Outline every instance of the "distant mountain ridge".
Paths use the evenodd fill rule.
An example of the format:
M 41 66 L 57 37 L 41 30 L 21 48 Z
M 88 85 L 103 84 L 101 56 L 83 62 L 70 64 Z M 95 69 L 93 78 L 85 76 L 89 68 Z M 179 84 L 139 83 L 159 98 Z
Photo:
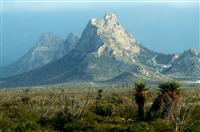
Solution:
M 171 76 L 175 76 L 190 77 L 190 76 L 193 77 L 200 77 L 200 54 L 198 54 L 197 50 L 192 48 L 188 50 L 183 52 L 183 53 L 179 55 L 179 57 L 170 65 L 172 66 L 168 68 L 163 71 L 164 74 L 167 74 Z
M 50 32 L 47 32 L 42 34 L 36 43 L 36 45 L 32 48 L 22 57 L 17 61 L 15 63 L 3 68 L 2 73 L 0 73 L 0 77 L 5 77 L 15 75 L 29 71 L 33 70 L 49 63 L 61 58 L 62 57 L 71 51 L 75 46 L 79 39 L 79 37 L 74 33 L 70 33 L 65 41 L 59 37 Z
M 29 72 L 20 74 L 12 77 L 1 79 L 0 81 L 2 86 L 30 85 L 51 84 L 56 83 L 60 83 L 72 81 L 88 81 L 92 82 L 115 81 L 124 81 L 124 77 L 127 80 L 141 79 L 148 80 L 158 80 L 167 79 L 169 75 L 171 78 L 171 73 L 178 75 L 181 73 L 181 75 L 192 76 L 195 74 L 195 77 L 200 77 L 199 71 L 200 67 L 199 62 L 200 56 L 195 51 L 191 50 L 186 51 L 182 54 L 166 54 L 154 52 L 146 48 L 137 42 L 135 38 L 123 28 L 121 24 L 120 24 L 116 15 L 112 13 L 107 13 L 103 18 L 99 19 L 94 18 L 90 20 L 87 25 L 82 34 L 80 39 L 73 35 L 69 35 L 74 44 L 67 45 L 64 49 L 70 49 L 69 52 L 64 55 L 58 59 Z M 185 74 L 185 69 L 183 66 L 187 68 L 189 74 Z M 189 72 L 190 68 L 194 70 L 194 72 Z M 68 43 L 69 39 L 64 42 L 61 43 Z M 57 51 L 63 53 L 62 49 L 61 49 Z M 188 60 L 192 63 L 187 63 Z

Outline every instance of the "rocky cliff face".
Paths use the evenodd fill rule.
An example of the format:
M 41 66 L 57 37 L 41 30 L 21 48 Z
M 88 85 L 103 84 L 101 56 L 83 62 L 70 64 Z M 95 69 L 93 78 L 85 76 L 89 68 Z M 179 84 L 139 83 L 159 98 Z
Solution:
M 99 19 L 94 18 L 89 21 L 86 27 L 83 32 L 81 39 L 77 45 L 76 50 L 80 52 L 86 56 L 81 64 L 85 66 L 83 72 L 87 75 L 89 75 L 92 79 L 97 80 L 103 80 L 110 79 L 124 72 L 132 72 L 136 74 L 141 74 L 145 76 L 151 76 L 149 72 L 150 69 L 145 66 L 143 66 L 143 62 L 145 59 L 153 57 L 155 53 L 149 50 L 138 44 L 134 37 L 123 28 L 115 14 L 111 13 L 107 13 L 103 18 Z
M 134 62 L 134 56 L 140 52 L 140 47 L 136 44 L 136 40 L 126 31 L 123 28 L 118 21 L 116 15 L 112 13 L 108 13 L 101 19 L 96 19 L 94 18 L 89 21 L 86 27 L 80 40 L 80 42 L 77 46 L 77 50 L 80 50 L 81 52 L 88 53 L 93 52 L 97 53 L 97 56 L 101 56 L 107 54 L 112 56 L 119 60 L 124 59 L 121 57 L 126 56 L 130 59 L 130 61 Z

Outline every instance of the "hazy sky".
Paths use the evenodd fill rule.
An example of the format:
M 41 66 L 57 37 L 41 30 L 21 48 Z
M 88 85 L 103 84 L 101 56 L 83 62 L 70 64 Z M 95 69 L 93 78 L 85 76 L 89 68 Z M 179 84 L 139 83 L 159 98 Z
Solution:
M 146 2 L 116 3 L 105 1 L 107 2 L 56 2 L 52 1 L 48 2 L 47 0 L 43 2 L 30 1 L 24 2 L 20 1 L 16 2 L 16 0 L 8 1 L 4 0 L 2 11 L 3 30 L 2 28 L 3 36 L 3 43 L 2 47 L 3 55 L 3 64 L 6 65 L 15 61 L 26 53 L 36 42 L 40 35 L 44 32 L 53 32 L 64 39 L 69 32 L 75 32 L 80 36 L 90 18 L 102 18 L 106 12 L 113 12 L 117 15 L 120 22 L 124 27 L 128 31 L 143 45 L 152 50 L 155 51 L 167 53 L 182 52 L 191 47 L 199 49 L 199 3 L 195 2 L 190 3 L 186 2 L 168 2 L 164 1 L 156 2 Z

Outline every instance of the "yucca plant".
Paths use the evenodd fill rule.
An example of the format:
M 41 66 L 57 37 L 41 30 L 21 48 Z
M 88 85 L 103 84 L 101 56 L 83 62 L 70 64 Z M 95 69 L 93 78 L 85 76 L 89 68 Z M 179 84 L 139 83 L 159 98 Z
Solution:
M 148 113 L 148 119 L 151 120 L 156 117 L 158 116 L 161 116 L 161 118 L 166 118 L 168 117 L 171 110 L 173 103 L 174 105 L 175 100 L 177 100 L 179 96 L 181 84 L 179 82 L 175 81 L 170 81 L 166 82 L 159 84 L 159 90 L 160 92 L 154 101 L 154 102 L 151 107 Z M 162 106 L 163 108 L 163 109 L 161 113 L 161 115 L 158 114 L 158 112 L 161 108 Z
M 171 81 L 170 84 L 170 92 L 169 90 L 170 94 L 169 92 L 170 97 L 174 100 L 173 101 L 178 99 L 179 97 L 181 85 L 181 83 L 177 81 Z
M 168 86 L 167 84 L 168 89 L 166 89 L 166 93 L 165 91 L 163 95 L 164 99 L 163 97 L 164 101 L 164 106 L 163 110 L 161 114 L 161 118 L 167 118 L 169 115 L 172 108 L 172 106 L 177 99 L 179 98 L 181 83 L 180 83 L 177 81 L 172 81 L 168 82 Z M 163 89 L 162 84 L 160 87 L 161 91 Z
M 142 120 L 140 121 L 144 120 L 144 104 L 147 98 L 148 90 L 146 87 L 146 84 L 142 81 L 136 81 L 135 84 L 135 99 L 136 103 L 138 106 L 138 116 L 139 120 Z

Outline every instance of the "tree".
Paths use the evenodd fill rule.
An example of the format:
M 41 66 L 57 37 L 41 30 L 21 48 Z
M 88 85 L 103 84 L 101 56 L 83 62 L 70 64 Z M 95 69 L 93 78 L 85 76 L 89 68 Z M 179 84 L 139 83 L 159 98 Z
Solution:
M 146 84 L 142 81 L 136 81 L 135 84 L 135 92 L 136 90 L 135 95 L 135 99 L 136 103 L 138 106 L 138 117 L 140 121 L 143 121 L 145 119 L 144 114 L 144 104 L 147 98 L 148 90 L 146 87 Z
M 166 82 L 159 84 L 159 91 L 160 91 L 158 95 L 154 101 L 154 102 L 151 107 L 147 115 L 148 120 L 151 120 L 156 117 L 160 117 L 164 119 L 168 117 L 170 113 L 172 107 L 175 101 L 178 99 L 180 91 L 181 84 L 179 82 L 175 81 L 170 81 Z M 161 114 L 157 113 L 159 112 L 161 108 L 163 108 Z

